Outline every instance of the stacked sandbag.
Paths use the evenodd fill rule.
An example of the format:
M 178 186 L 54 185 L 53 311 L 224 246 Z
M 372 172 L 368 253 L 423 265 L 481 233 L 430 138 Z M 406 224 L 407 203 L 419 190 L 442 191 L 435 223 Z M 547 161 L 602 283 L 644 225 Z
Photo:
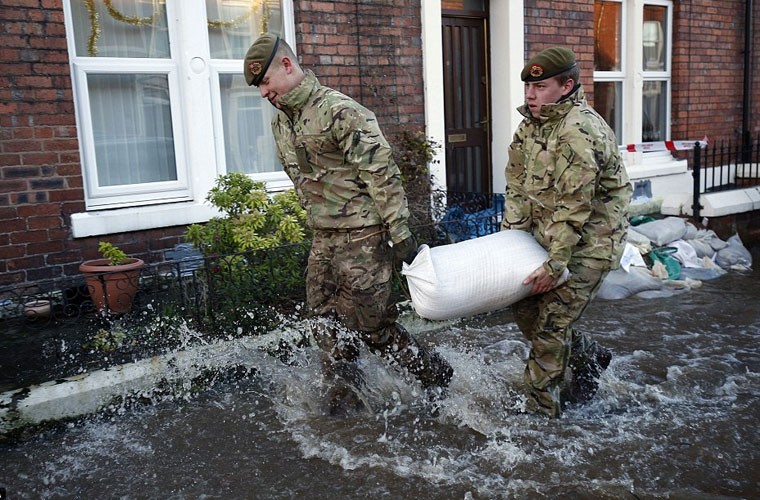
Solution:
M 684 219 L 677 217 L 668 217 L 658 220 L 650 220 L 629 228 L 626 254 L 631 251 L 629 247 L 637 249 L 644 258 L 644 262 L 625 254 L 620 270 L 610 273 L 603 283 L 598 296 L 603 299 L 614 300 L 632 295 L 645 296 L 647 291 L 656 291 L 664 285 L 675 287 L 684 284 L 689 287 L 694 286 L 694 282 L 714 279 L 726 273 L 727 269 L 744 270 L 751 269 L 752 259 L 751 254 L 743 245 L 738 235 L 734 235 L 727 241 L 721 240 L 712 230 L 700 229 Z M 667 282 L 658 284 L 658 280 Z

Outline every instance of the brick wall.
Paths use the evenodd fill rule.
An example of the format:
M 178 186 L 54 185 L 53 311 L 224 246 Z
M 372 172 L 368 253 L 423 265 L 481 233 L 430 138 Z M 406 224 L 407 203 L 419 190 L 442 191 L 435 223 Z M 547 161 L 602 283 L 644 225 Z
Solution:
M 525 0 L 525 52 L 524 57 L 526 61 L 539 51 L 552 46 L 562 45 L 570 47 L 576 54 L 577 61 L 581 71 L 581 82 L 588 101 L 593 106 L 594 29 L 594 6 L 592 1 L 584 2 L 540 0 Z
M 742 126 L 742 106 L 744 67 L 744 20 L 745 0 L 726 0 L 720 3 L 709 0 L 675 3 L 673 39 L 674 48 L 673 63 L 672 137 L 698 139 L 707 136 L 714 142 L 739 139 Z M 757 34 L 760 27 L 760 6 L 755 1 L 753 18 L 755 24 L 754 59 L 754 74 L 760 69 L 760 38 Z M 760 107 L 760 86 L 753 75 L 753 105 L 754 137 L 760 132 L 760 122 L 757 118 Z
M 3 70 L 0 76 L 0 232 L 0 286 L 18 283 L 39 281 L 78 273 L 78 264 L 85 259 L 99 257 L 97 245 L 100 238 L 72 239 L 70 219 L 72 213 L 82 212 L 85 206 L 69 64 L 61 0 L 3 0 L 0 10 L 0 58 Z M 159 260 L 163 250 L 179 242 L 184 227 L 108 236 L 108 240 L 120 246 L 129 254 L 151 261 Z
M 347 0 L 343 1 L 296 1 L 296 24 L 297 52 L 304 67 L 312 69 L 323 84 L 334 88 L 352 97 L 375 113 L 389 141 L 403 129 L 424 130 L 424 97 L 423 93 L 420 6 L 419 0 Z

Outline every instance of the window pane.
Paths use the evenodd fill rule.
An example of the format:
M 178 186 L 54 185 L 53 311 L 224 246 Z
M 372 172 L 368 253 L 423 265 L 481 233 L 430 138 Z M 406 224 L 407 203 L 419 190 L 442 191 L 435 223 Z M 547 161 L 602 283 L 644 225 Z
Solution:
M 115 75 L 91 74 L 87 78 L 89 89 L 91 114 L 95 145 L 98 183 L 100 187 L 177 180 L 167 75 L 161 74 L 137 74 Z
M 642 34 L 643 48 L 643 69 L 646 71 L 666 71 L 666 59 L 665 55 L 669 49 L 666 47 L 667 7 L 649 5 L 644 7 L 644 17 Z
M 594 5 L 594 28 L 595 34 L 594 71 L 621 71 L 621 61 L 622 45 L 621 38 L 622 4 L 617 2 L 596 1 Z
M 279 0 L 206 0 L 207 20 L 211 57 L 217 59 L 243 59 L 246 52 L 253 40 L 257 38 L 262 32 L 282 33 L 282 12 Z
M 662 141 L 666 140 L 666 123 L 667 113 L 666 107 L 667 99 L 666 90 L 667 86 L 665 81 L 645 81 L 643 84 L 643 102 L 642 137 L 644 142 Z
M 221 74 L 220 79 L 221 101 L 227 172 L 258 173 L 281 171 L 281 167 L 277 156 L 270 123 L 275 111 L 268 101 L 261 98 L 258 92 L 247 85 L 242 74 Z
M 157 0 L 151 2 L 131 0 L 71 0 L 73 18 L 76 55 L 84 57 L 169 58 L 170 54 L 165 5 L 163 1 Z
M 622 137 L 622 82 L 594 82 L 594 108 L 605 120 L 615 133 L 619 144 Z

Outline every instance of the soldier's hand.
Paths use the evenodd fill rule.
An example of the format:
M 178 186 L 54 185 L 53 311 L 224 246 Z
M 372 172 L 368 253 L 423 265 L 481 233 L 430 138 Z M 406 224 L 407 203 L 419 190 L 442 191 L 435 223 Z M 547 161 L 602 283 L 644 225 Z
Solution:
M 410 265 L 418 253 L 418 246 L 415 237 L 412 235 L 398 243 L 393 245 L 394 260 L 395 260 L 398 267 L 401 267 L 401 263 L 405 262 Z
M 559 278 L 554 278 L 541 266 L 528 276 L 523 282 L 524 285 L 532 285 L 531 294 L 544 293 L 552 289 L 557 285 Z

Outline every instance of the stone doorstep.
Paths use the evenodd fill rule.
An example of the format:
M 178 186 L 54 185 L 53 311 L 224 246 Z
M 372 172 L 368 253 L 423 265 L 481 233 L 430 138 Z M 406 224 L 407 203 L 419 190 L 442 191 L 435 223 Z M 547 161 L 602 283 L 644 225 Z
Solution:
M 751 187 L 749 188 L 719 192 L 700 194 L 700 202 L 703 207 L 700 211 L 701 217 L 718 217 L 757 210 L 760 210 L 760 187 Z M 665 195 L 661 210 L 662 215 L 690 216 L 692 212 L 691 206 L 693 202 L 693 196 L 689 193 L 676 193 Z

